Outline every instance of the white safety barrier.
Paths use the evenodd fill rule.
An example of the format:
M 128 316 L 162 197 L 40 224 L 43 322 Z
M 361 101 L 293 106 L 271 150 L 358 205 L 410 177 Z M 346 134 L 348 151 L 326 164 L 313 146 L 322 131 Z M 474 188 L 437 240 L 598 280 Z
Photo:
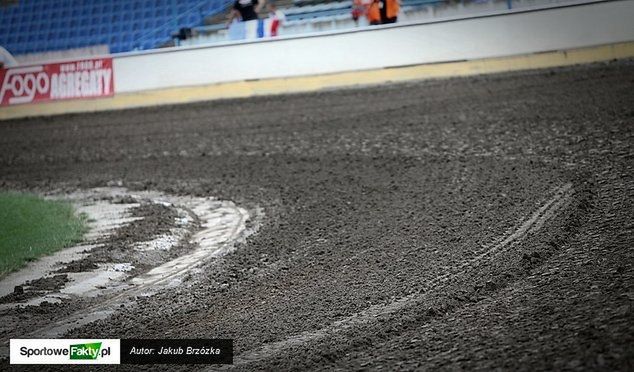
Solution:
M 490 14 L 475 17 L 447 19 L 421 23 L 401 24 L 352 31 L 227 43 L 218 45 L 163 49 L 145 52 L 134 52 L 114 56 L 115 93 L 124 93 L 184 86 L 191 86 L 238 81 L 321 74 L 360 70 L 516 55 L 632 41 L 634 40 L 634 0 L 597 1 L 578 4 Z

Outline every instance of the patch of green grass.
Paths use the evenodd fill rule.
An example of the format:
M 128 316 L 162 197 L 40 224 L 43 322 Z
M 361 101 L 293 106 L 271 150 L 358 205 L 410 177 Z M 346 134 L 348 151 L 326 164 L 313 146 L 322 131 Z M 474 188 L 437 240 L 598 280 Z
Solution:
M 43 255 L 51 253 L 79 242 L 83 235 L 87 231 L 86 216 L 76 216 L 72 205 L 66 202 L 46 200 L 34 195 L 9 192 L 10 193 L 0 193 L 0 277 L 23 266 L 27 261 L 31 261 Z

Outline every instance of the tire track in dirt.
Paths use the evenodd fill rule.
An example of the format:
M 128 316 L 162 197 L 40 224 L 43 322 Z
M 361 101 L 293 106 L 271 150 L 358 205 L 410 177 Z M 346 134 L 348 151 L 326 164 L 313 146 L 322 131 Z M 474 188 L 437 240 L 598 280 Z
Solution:
M 232 368 L 236 365 L 242 367 L 268 359 L 284 351 L 313 342 L 325 339 L 332 335 L 353 329 L 358 326 L 371 324 L 376 322 L 381 318 L 385 318 L 399 311 L 421 305 L 428 299 L 429 291 L 456 279 L 467 270 L 473 269 L 507 252 L 524 239 L 527 235 L 536 233 L 543 227 L 546 222 L 556 217 L 557 213 L 570 203 L 574 192 L 573 186 L 570 182 L 555 189 L 552 196 L 540 205 L 538 209 L 530 215 L 522 219 L 514 226 L 509 229 L 501 236 L 492 242 L 484 245 L 475 252 L 475 256 L 448 272 L 424 284 L 420 291 L 396 300 L 386 305 L 382 304 L 371 306 L 367 309 L 317 330 L 305 332 L 288 338 L 284 340 L 268 344 L 253 350 L 244 352 L 235 357 L 233 366 L 225 366 L 221 369 Z M 217 370 L 217 368 L 212 368 L 208 370 Z

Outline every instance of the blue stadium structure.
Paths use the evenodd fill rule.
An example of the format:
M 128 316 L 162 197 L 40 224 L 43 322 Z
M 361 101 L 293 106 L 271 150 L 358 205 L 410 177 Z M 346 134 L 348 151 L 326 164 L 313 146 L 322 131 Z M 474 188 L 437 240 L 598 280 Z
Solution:
M 0 44 L 14 54 L 53 51 L 97 45 L 108 45 L 112 53 L 154 48 L 170 41 L 172 32 L 183 27 L 193 27 L 202 25 L 205 17 L 225 10 L 231 0 L 47 0 L 20 0 L 12 4 L 0 6 Z

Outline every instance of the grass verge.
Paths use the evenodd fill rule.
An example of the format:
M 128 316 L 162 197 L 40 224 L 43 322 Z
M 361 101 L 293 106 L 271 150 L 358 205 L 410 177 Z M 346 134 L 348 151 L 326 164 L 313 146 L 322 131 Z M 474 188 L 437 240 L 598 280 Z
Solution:
M 34 195 L 16 193 L 12 192 L 0 192 L 0 278 L 8 273 L 24 266 L 26 262 L 34 260 L 42 255 L 49 254 L 80 241 L 83 235 L 87 231 L 86 216 L 76 216 L 71 204 L 66 202 L 46 200 Z

